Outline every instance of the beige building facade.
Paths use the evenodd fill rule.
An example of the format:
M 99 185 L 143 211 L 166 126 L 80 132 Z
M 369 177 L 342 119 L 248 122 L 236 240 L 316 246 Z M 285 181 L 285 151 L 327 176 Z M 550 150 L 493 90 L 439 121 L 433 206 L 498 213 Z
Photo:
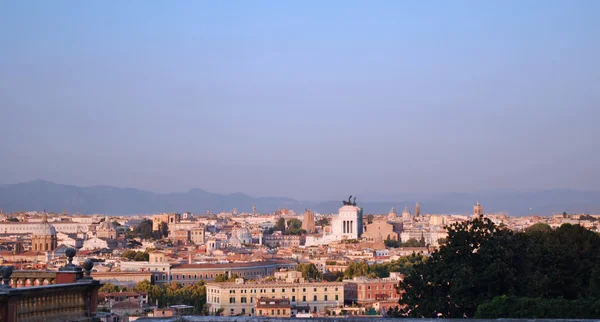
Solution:
M 255 283 L 242 282 L 241 278 L 239 282 L 221 283 L 208 283 L 206 287 L 207 295 L 207 303 L 210 307 L 210 312 L 215 312 L 223 308 L 223 316 L 244 315 L 249 315 L 254 316 L 258 314 L 255 309 L 257 299 L 261 298 L 284 299 L 289 299 L 292 307 L 300 306 L 304 307 L 308 306 L 311 312 L 325 312 L 327 308 L 332 308 L 344 304 L 344 284 L 337 282 L 327 282 L 313 283 L 301 281 L 293 282 Z

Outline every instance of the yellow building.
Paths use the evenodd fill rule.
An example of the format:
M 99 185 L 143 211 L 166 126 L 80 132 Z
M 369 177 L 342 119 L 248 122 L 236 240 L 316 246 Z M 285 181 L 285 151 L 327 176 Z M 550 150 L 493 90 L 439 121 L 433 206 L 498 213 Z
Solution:
M 399 235 L 394 229 L 394 225 L 388 223 L 386 217 L 379 217 L 374 219 L 372 223 L 367 225 L 363 234 L 363 238 L 365 238 L 369 241 L 376 241 L 380 238 L 383 240 L 391 239 L 389 240 L 399 240 Z
M 293 271 L 288 273 L 288 277 L 285 281 L 273 282 L 245 282 L 240 278 L 236 282 L 218 283 L 210 283 L 206 284 L 207 302 L 210 307 L 210 312 L 215 312 L 223 308 L 223 316 L 244 315 L 259 315 L 256 309 L 258 299 L 262 298 L 279 299 L 289 299 L 292 313 L 296 307 L 309 307 L 312 312 L 325 312 L 327 308 L 331 308 L 343 305 L 344 301 L 344 284 L 339 282 L 305 282 L 300 272 Z M 263 315 L 267 314 L 263 310 Z

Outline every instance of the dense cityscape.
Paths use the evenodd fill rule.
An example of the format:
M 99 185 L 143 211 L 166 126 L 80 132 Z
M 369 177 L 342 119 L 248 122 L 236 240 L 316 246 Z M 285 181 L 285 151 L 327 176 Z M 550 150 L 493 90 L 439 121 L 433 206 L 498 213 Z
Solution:
M 417 201 L 413 209 L 405 208 L 401 213 L 392 208 L 388 214 L 368 214 L 351 198 L 342 202 L 337 214 L 319 214 L 307 209 L 302 215 L 284 208 L 266 215 L 254 207 L 249 211 L 212 214 L 171 213 L 131 216 L 86 215 L 62 213 L 31 212 L 5 213 L 0 215 L 1 248 L 0 259 L 5 267 L 11 267 L 10 287 L 17 289 L 66 283 L 60 276 L 69 265 L 84 267 L 87 260 L 91 280 L 100 282 L 91 297 L 96 317 L 109 321 L 130 321 L 143 317 L 165 317 L 182 315 L 258 316 L 269 317 L 398 316 L 408 306 L 400 301 L 405 291 L 402 281 L 415 264 L 422 264 L 446 246 L 450 227 L 484 219 L 506 231 L 553 230 L 565 225 L 581 227 L 591 232 L 599 233 L 600 214 L 564 214 L 549 216 L 512 217 L 502 214 L 486 214 L 483 205 L 476 203 L 470 214 L 458 215 L 429 214 Z
M 407 322 L 454 321 L 569 322 L 600 321 L 600 143 L 600 0 L 404 1 L 275 1 L 171 1 L 149 0 L 107 1 L 4 1 L 0 1 L 0 322 L 386 322 L 402 319 Z

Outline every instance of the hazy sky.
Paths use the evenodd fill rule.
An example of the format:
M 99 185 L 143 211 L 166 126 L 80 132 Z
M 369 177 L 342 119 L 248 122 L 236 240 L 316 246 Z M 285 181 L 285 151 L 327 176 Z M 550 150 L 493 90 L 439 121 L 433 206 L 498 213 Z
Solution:
M 461 191 L 502 188 L 552 188 L 599 189 L 600 172 L 600 1 L 345 1 L 4 1 L 0 2 L 0 183 L 12 183 L 39 178 L 61 183 L 136 187 L 159 192 L 182 191 L 195 187 L 216 192 L 243 192 L 255 195 L 281 195 L 308 199 L 343 198 L 350 193 L 383 192 L 387 193 Z

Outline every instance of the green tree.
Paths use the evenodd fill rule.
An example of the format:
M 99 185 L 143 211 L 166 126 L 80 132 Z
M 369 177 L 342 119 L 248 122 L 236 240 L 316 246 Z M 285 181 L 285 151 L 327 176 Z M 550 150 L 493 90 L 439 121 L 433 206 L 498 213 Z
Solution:
M 105 283 L 99 290 L 99 292 L 104 292 L 109 293 L 118 292 L 123 288 L 121 288 L 118 286 L 111 283 Z
M 419 317 L 447 317 L 454 318 L 473 317 L 478 304 L 490 299 L 495 295 L 509 293 L 515 288 L 516 272 L 516 266 L 525 261 L 524 256 L 516 256 L 515 252 L 518 248 L 518 242 L 513 240 L 513 233 L 505 229 L 499 229 L 490 219 L 479 217 L 472 220 L 451 225 L 448 229 L 448 241 L 425 262 L 416 264 L 400 284 L 400 288 L 406 291 L 399 303 L 406 306 L 402 313 L 410 316 Z
M 282 217 L 280 217 L 277 221 L 273 228 L 277 231 L 285 232 L 286 227 L 286 223 L 284 218 Z
M 152 239 L 153 237 L 153 230 L 152 221 L 147 219 L 145 220 L 144 220 L 134 228 L 133 233 L 143 239 Z
M 330 221 L 329 218 L 325 217 L 321 217 L 320 219 L 316 221 L 315 225 L 318 226 L 326 226 L 330 225 Z
M 287 221 L 287 227 L 290 229 L 301 229 L 302 227 L 302 221 L 296 218 L 292 218 Z
M 149 254 L 147 252 L 143 252 L 139 251 L 141 252 L 137 252 L 134 257 L 134 261 L 148 261 L 149 259 Z
M 226 274 L 217 274 L 215 277 L 214 282 L 220 283 L 227 282 L 235 282 L 236 279 L 240 277 L 236 274 L 233 274 L 232 276 L 228 278 Z
M 384 239 L 384 243 L 387 248 L 397 248 L 401 246 L 401 243 L 399 241 L 390 239 L 386 239 L 385 241 Z
M 328 282 L 343 282 L 344 272 L 335 271 L 333 272 L 329 272 L 323 275 L 323 280 L 327 281 Z
M 400 247 L 425 247 L 425 243 L 424 240 L 420 241 L 414 238 L 410 238 L 405 242 L 401 243 Z
M 367 217 L 367 223 L 369 224 L 373 223 L 374 216 L 371 214 L 370 213 Z
M 497 226 L 489 219 L 479 217 L 468 221 L 451 225 L 448 229 L 447 243 L 434 252 L 425 262 L 414 264 L 399 286 L 405 293 L 399 303 L 406 306 L 402 311 L 404 315 L 418 317 L 435 317 L 439 316 L 454 318 L 473 317 L 478 306 L 502 295 L 527 298 L 576 300 L 597 296 L 600 277 L 600 235 L 577 225 L 564 224 L 555 230 L 532 230 L 528 232 L 518 233 Z
M 550 231 L 552 230 L 551 226 L 545 223 L 537 223 L 525 229 L 525 232 L 530 233 L 541 231 L 544 232 Z
M 165 222 L 161 222 L 160 224 L 160 228 L 159 230 L 163 238 L 167 238 L 169 234 L 169 228 L 167 223 Z
M 132 250 L 125 250 L 121 255 L 122 258 L 125 258 L 130 260 L 134 260 L 135 257 L 137 252 Z
M 296 270 L 302 272 L 302 275 L 304 279 L 309 280 L 320 280 L 323 278 L 322 274 L 313 263 L 300 263 L 302 264 L 298 264 Z
M 365 276 L 369 276 L 369 267 L 367 263 L 363 261 L 359 261 L 361 262 L 350 262 L 344 272 L 344 279 L 351 279 L 355 277 Z

